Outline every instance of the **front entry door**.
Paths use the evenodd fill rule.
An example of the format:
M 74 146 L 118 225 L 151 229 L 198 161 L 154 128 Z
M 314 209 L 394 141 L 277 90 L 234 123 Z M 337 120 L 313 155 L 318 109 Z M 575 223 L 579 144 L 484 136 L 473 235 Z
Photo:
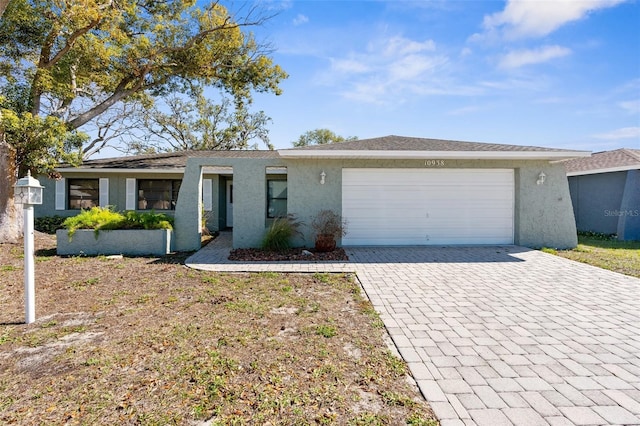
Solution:
M 233 182 L 230 178 L 226 183 L 226 227 L 233 227 Z

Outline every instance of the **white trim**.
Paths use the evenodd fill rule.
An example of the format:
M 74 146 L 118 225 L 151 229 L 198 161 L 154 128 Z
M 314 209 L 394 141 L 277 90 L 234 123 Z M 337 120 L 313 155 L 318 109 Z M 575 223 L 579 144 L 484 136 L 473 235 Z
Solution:
M 278 150 L 280 157 L 291 158 L 348 158 L 371 159 L 449 159 L 486 160 L 493 159 L 498 160 L 502 159 L 507 160 L 549 160 L 568 159 L 580 157 L 587 157 L 591 156 L 591 152 L 587 151 L 397 151 L 373 150 L 369 151 L 365 150 Z
M 281 166 L 267 166 L 266 169 L 266 173 L 267 175 L 274 174 L 288 174 L 287 167 L 285 166 L 279 167 Z
M 115 168 L 60 168 L 55 170 L 61 173 L 103 173 L 107 174 L 116 173 L 126 173 L 147 174 L 151 174 L 155 175 L 160 174 L 184 174 L 185 168 L 167 170 L 165 169 L 129 169 L 123 168 L 121 169 Z M 233 175 L 233 167 L 221 166 L 203 166 L 203 174 Z M 287 166 L 270 166 L 266 168 L 266 174 L 287 174 Z
M 126 203 L 125 210 L 136 210 L 136 178 L 126 178 Z
M 66 210 L 66 204 L 65 206 L 66 198 L 66 182 L 65 178 L 61 178 L 55 181 L 55 210 Z
M 205 174 L 215 174 L 232 175 L 233 173 L 233 167 L 229 166 L 203 166 L 202 169 L 202 173 Z
M 116 168 L 59 168 L 55 170 L 61 173 L 98 173 L 102 174 L 113 173 L 125 173 L 132 174 L 130 173 L 151 174 L 184 174 L 185 168 L 173 169 L 138 169 Z
M 636 165 L 623 166 L 607 168 L 589 170 L 572 172 L 567 172 L 567 176 L 575 176 L 588 175 L 606 173 L 625 171 L 632 170 L 640 170 L 640 165 L 636 164 Z
M 202 196 L 203 202 L 203 207 L 205 211 L 212 211 L 213 209 L 212 179 L 203 179 L 203 192 Z
M 101 207 L 105 207 L 109 205 L 109 178 L 99 178 L 99 206 Z

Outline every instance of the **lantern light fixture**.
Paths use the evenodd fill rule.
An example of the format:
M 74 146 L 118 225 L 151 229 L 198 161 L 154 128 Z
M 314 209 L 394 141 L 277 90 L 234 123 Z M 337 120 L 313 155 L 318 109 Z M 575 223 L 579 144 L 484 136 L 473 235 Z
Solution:
M 38 180 L 32 177 L 30 171 L 28 171 L 26 176 L 18 180 L 14 188 L 14 200 L 16 204 L 21 204 L 25 206 L 30 205 L 38 205 L 42 204 L 42 198 L 43 188 Z
M 42 204 L 42 199 L 43 187 L 38 180 L 32 177 L 29 170 L 26 176 L 18 180 L 14 188 L 14 203 L 23 205 L 23 224 L 24 246 L 24 276 L 25 298 L 25 323 L 29 324 L 35 322 L 35 268 L 34 245 L 34 205 Z

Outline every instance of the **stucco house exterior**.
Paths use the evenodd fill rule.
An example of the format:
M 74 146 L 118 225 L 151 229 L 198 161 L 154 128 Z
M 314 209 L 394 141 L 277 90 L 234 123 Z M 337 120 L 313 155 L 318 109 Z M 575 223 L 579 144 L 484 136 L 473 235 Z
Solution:
M 341 245 L 439 245 L 514 244 L 532 247 L 574 247 L 577 243 L 575 222 L 563 160 L 589 156 L 589 152 L 525 146 L 454 141 L 394 136 L 271 151 L 204 151 L 158 154 L 88 161 L 76 168 L 59 168 L 62 180 L 40 180 L 45 187 L 44 204 L 36 209 L 36 216 L 77 214 L 79 208 L 111 205 L 120 210 L 149 210 L 164 211 L 175 215 L 175 250 L 194 250 L 200 247 L 200 224 L 204 211 L 211 230 L 233 229 L 233 245 L 237 248 L 258 247 L 273 217 L 294 214 L 307 225 L 322 208 L 340 213 L 348 222 L 348 231 Z M 313 246 L 313 237 L 309 226 L 297 244 Z
M 616 234 L 619 240 L 640 240 L 640 149 L 622 149 L 598 152 L 587 158 L 576 158 L 565 162 L 571 197 L 578 231 L 588 231 L 606 234 Z

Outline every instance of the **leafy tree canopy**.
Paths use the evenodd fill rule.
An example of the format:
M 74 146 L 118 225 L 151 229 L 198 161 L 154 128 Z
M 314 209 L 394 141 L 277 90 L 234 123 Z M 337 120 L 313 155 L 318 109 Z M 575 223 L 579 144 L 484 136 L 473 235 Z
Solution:
M 291 144 L 295 147 L 301 147 L 311 145 L 316 145 L 349 141 L 359 139 L 355 136 L 344 137 L 336 134 L 332 131 L 328 129 L 314 129 L 316 130 L 307 131 Z
M 21 171 L 31 168 L 34 173 L 49 172 L 56 162 L 75 160 L 67 154 L 74 152 L 77 160 L 96 146 L 96 141 L 91 141 L 77 129 L 86 126 L 99 126 L 100 119 L 112 126 L 126 120 L 126 112 L 119 120 L 103 118 L 116 111 L 127 110 L 126 104 L 142 105 L 146 110 L 157 97 L 179 92 L 189 97 L 206 86 L 214 87 L 228 94 L 237 102 L 250 103 L 252 92 L 280 93 L 279 83 L 287 74 L 273 63 L 266 50 L 243 28 L 261 24 L 266 18 L 254 8 L 246 6 L 233 16 L 218 2 L 199 8 L 194 0 L 11 0 L 0 22 L 0 92 L 3 96 L 0 106 L 11 113 L 2 121 L 6 131 L 6 140 L 11 146 L 26 145 L 15 152 Z M 48 129 L 59 136 L 16 138 L 19 128 L 34 129 L 34 125 Z M 44 151 L 37 147 L 42 144 L 52 144 Z M 107 136 L 98 134 L 98 143 L 102 143 Z M 40 155 L 54 156 L 45 161 Z M 65 128 L 69 134 L 57 134 Z
M 215 102 L 200 93 L 188 98 L 173 95 L 163 98 L 162 103 L 157 103 L 155 107 L 142 114 L 143 127 L 149 132 L 146 138 L 138 139 L 129 146 L 134 153 L 192 150 L 258 149 L 257 143 L 250 143 L 254 140 L 259 140 L 272 150 L 266 126 L 271 119 L 262 111 L 250 113 L 245 102 L 236 98 L 235 101 L 222 95 Z

